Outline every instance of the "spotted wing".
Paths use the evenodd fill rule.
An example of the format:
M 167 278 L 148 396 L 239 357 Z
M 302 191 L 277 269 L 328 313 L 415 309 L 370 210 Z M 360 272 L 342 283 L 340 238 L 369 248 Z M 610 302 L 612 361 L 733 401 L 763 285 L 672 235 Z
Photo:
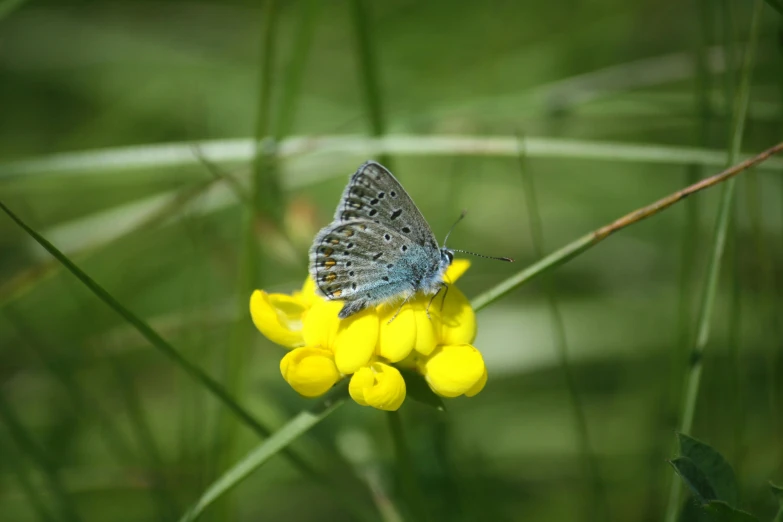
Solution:
M 384 226 L 409 238 L 415 243 L 429 248 L 438 249 L 437 241 L 427 222 L 408 194 L 394 176 L 386 168 L 374 161 L 367 161 L 352 176 L 342 196 L 334 217 L 334 223 L 346 223 L 359 220 L 367 220 L 372 223 Z
M 319 292 L 329 299 L 346 301 L 339 317 L 344 318 L 369 306 L 373 306 L 402 295 L 407 295 L 416 290 L 414 268 L 407 256 L 425 252 L 422 246 L 414 244 L 408 236 L 367 219 L 357 219 L 342 223 L 333 223 L 319 232 L 310 251 L 310 272 Z

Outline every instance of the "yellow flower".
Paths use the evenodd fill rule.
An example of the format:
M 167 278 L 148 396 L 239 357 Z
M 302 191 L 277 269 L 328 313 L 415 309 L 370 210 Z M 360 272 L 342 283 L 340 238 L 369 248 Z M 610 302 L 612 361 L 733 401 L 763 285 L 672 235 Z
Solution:
M 380 362 L 376 362 L 368 366 L 361 368 L 352 376 L 349 386 L 349 392 L 352 398 L 359 404 L 372 406 L 381 410 L 395 411 L 400 407 L 405 398 L 406 388 L 404 379 L 397 368 Z
M 314 283 L 308 278 L 301 290 L 291 294 L 269 294 L 257 289 L 250 298 L 250 312 L 254 323 L 261 333 L 275 343 L 290 349 L 281 361 L 280 367 L 283 377 L 295 391 L 306 397 L 316 397 L 325 393 L 341 379 L 350 376 L 349 393 L 358 404 L 391 411 L 398 410 L 406 397 L 406 383 L 397 367 L 413 370 L 421 374 L 434 392 L 442 397 L 473 396 L 483 389 L 488 377 L 481 353 L 472 344 L 476 334 L 475 314 L 463 293 L 453 283 L 471 266 L 467 260 L 455 260 L 446 273 L 445 280 L 450 286 L 430 303 L 431 296 L 417 295 L 400 309 L 399 304 L 385 304 L 364 310 L 344 320 L 337 318 L 343 302 L 326 300 L 316 294 Z

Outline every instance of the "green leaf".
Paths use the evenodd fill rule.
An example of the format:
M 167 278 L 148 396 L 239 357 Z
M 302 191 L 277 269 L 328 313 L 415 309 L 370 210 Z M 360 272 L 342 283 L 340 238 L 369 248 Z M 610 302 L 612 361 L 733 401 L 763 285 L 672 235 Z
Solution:
M 707 519 L 711 522 L 759 522 L 757 518 L 747 512 L 736 509 L 724 502 L 718 501 L 712 501 L 703 506 L 704 511 L 709 515 Z
M 715 500 L 717 497 L 715 491 L 703 471 L 698 467 L 694 461 L 687 457 L 679 457 L 669 461 L 677 473 L 683 480 L 699 503 L 704 504 L 711 500 Z
M 738 495 L 735 475 L 732 468 L 722 455 L 710 446 L 685 434 L 678 434 L 680 455 L 693 461 L 706 478 L 715 494 L 713 499 L 722 501 L 733 507 L 738 506 Z
M 283 450 L 295 440 L 333 412 L 344 403 L 347 394 L 345 385 L 340 385 L 314 408 L 309 410 L 304 410 L 252 450 L 207 488 L 201 496 L 188 510 L 179 522 L 189 522 L 194 520 L 209 506 L 263 465 L 272 457 Z
M 679 522 L 758 522 L 757 518 L 746 512 L 735 509 L 723 502 L 719 501 L 711 501 L 701 505 L 696 502 L 689 500 L 683 505 L 683 509 L 679 517 Z
M 434 408 L 440 411 L 445 411 L 446 409 L 442 398 L 433 392 L 422 375 L 412 371 L 406 370 L 400 370 L 406 384 L 406 397 L 410 398 L 415 401 Z

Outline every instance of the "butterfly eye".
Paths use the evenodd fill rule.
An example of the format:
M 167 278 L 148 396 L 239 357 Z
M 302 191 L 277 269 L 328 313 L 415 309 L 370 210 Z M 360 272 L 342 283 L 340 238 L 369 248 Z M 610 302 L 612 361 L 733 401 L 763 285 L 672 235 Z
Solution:
M 451 264 L 453 261 L 454 256 L 452 252 L 450 251 L 446 251 L 445 253 L 448 259 L 449 264 Z

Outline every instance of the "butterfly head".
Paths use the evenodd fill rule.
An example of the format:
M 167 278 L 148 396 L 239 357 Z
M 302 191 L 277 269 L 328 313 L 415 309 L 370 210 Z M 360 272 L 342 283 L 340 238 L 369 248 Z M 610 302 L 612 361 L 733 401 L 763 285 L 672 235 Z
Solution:
M 440 249 L 440 269 L 443 273 L 452 263 L 454 259 L 454 251 L 445 247 Z

